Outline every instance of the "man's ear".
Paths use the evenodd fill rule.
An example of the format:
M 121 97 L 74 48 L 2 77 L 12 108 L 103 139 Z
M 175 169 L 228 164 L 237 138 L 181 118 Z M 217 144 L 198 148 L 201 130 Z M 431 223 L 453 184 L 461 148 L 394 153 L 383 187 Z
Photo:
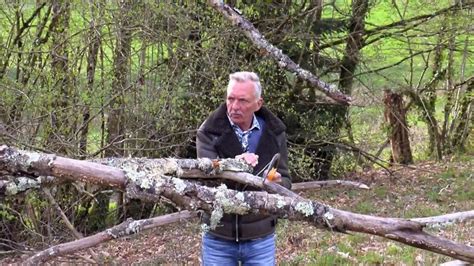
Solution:
M 257 101 L 257 106 L 258 104 L 257 109 L 256 111 L 260 110 L 261 106 L 262 108 L 263 102 L 263 98 L 259 98 Z

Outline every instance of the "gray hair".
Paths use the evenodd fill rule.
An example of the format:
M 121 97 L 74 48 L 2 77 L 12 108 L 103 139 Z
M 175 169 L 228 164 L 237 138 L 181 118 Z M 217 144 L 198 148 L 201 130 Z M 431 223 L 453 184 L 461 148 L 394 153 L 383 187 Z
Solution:
M 240 82 L 251 81 L 254 83 L 255 91 L 255 95 L 258 100 L 261 97 L 262 91 L 260 80 L 257 74 L 253 72 L 248 72 L 242 71 L 244 72 L 236 72 L 229 75 L 229 82 L 227 88 L 227 95 L 229 94 L 233 87 L 236 82 Z

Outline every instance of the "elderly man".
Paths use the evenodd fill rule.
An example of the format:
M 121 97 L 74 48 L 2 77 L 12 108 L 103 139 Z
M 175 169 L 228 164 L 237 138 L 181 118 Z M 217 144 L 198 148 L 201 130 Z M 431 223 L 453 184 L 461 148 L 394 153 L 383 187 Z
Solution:
M 285 125 L 263 105 L 263 100 L 261 96 L 262 88 L 257 74 L 250 72 L 237 72 L 230 75 L 227 91 L 226 104 L 223 104 L 211 114 L 201 126 L 197 133 L 197 157 L 202 158 L 239 158 L 254 166 L 254 174 L 259 173 L 271 160 L 276 153 L 280 153 L 281 157 L 278 168 L 278 176 L 276 182 L 288 188 L 292 187 L 288 169 L 288 156 L 286 140 Z M 251 214 L 245 215 L 225 214 L 217 228 L 208 232 L 203 236 L 202 247 L 202 259 L 204 265 L 237 265 L 239 261 L 243 264 L 275 265 L 275 233 L 276 217 L 272 216 Z M 256 190 L 256 188 L 229 181 L 223 181 L 228 188 L 241 191 L 246 190 Z M 206 223 L 209 217 L 204 217 Z

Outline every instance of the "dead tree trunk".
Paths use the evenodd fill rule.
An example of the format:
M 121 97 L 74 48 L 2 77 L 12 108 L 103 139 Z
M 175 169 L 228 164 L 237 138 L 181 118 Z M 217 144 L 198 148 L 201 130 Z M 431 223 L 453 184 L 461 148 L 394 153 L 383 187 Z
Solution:
M 473 94 L 474 90 L 474 78 L 472 78 L 468 81 L 466 90 L 460 104 L 460 108 L 459 123 L 456 128 L 454 134 L 452 144 L 453 149 L 462 151 L 465 150 L 465 142 L 470 134 L 474 131 L 474 111 L 473 113 L 474 98 Z
M 388 133 L 391 145 L 392 152 L 390 161 L 395 163 L 408 165 L 413 163 L 413 159 L 411 151 L 408 129 L 406 119 L 406 113 L 404 108 L 402 96 L 389 90 L 385 90 L 384 95 L 384 101 L 385 107 L 384 116 L 389 128 L 389 133 Z
M 5 146 L 0 146 L 0 173 L 12 176 L 19 175 L 24 177 L 53 176 L 61 179 L 78 180 L 113 186 L 126 190 L 128 197 L 152 201 L 157 201 L 161 197 L 165 197 L 179 206 L 190 211 L 204 211 L 211 214 L 211 227 L 216 226 L 224 213 L 244 214 L 251 213 L 260 213 L 271 214 L 292 220 L 306 221 L 316 227 L 338 232 L 352 231 L 381 236 L 409 245 L 470 262 L 474 262 L 474 247 L 453 242 L 424 232 L 424 223 L 394 218 L 386 218 L 357 214 L 332 208 L 316 201 L 307 200 L 279 185 L 271 182 L 262 183 L 262 179 L 242 171 L 253 171 L 244 162 L 233 159 L 214 161 L 207 159 L 146 159 L 140 158 L 106 160 L 107 165 L 70 159 L 53 155 L 21 151 Z M 224 177 L 259 187 L 276 194 L 272 194 L 262 191 L 236 191 L 228 189 L 223 185 L 211 188 L 181 178 L 189 178 Z M 23 181 L 18 183 L 10 184 L 4 192 L 12 194 L 18 191 L 20 185 L 29 184 Z

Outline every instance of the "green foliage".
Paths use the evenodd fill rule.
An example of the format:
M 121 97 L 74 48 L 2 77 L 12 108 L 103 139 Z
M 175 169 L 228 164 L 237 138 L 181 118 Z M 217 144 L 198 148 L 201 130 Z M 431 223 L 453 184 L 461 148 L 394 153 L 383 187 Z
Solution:
M 16 219 L 14 215 L 6 209 L 5 209 L 3 204 L 0 204 L 1 209 L 0 210 L 0 217 L 2 220 L 10 222 L 10 221 L 14 221 Z

